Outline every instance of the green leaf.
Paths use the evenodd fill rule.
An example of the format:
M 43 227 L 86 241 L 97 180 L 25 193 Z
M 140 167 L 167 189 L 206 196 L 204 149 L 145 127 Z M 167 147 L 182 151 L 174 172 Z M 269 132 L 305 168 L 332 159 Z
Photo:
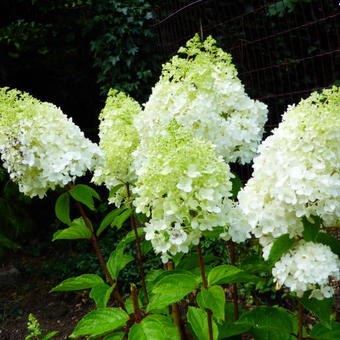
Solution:
M 93 198 L 100 200 L 100 197 L 96 191 L 92 188 L 86 185 L 82 184 L 78 184 L 72 188 L 69 192 L 70 195 L 76 200 L 82 203 L 92 210 L 95 211 L 94 201 Z
M 119 229 L 123 226 L 124 222 L 128 219 L 133 212 L 133 210 L 132 209 L 128 209 L 124 211 L 123 211 L 120 215 L 115 217 L 112 223 L 113 228 L 114 227 L 117 227 Z
M 158 310 L 163 308 L 167 306 L 180 300 L 193 291 L 197 287 L 197 283 L 196 278 L 192 273 L 188 272 L 183 272 L 169 271 L 169 273 L 167 276 L 163 277 L 153 286 L 151 299 L 147 309 L 148 312 L 152 310 Z
M 340 323 L 336 322 L 333 322 L 330 324 L 330 328 L 326 328 L 325 326 L 320 323 L 313 326 L 311 333 L 311 337 L 322 340 L 336 340 L 340 339 Z
M 282 256 L 285 253 L 293 246 L 296 241 L 294 238 L 290 238 L 288 234 L 283 234 L 285 235 L 280 236 L 274 243 L 270 251 L 268 262 L 270 266 L 274 266 L 275 264 Z
M 75 329 L 70 336 L 70 338 L 76 338 L 80 336 L 89 336 L 92 338 L 100 336 L 112 331 L 125 325 L 125 324 L 129 318 L 128 314 L 120 308 L 103 308 L 96 310 L 89 313 L 79 321 Z
M 253 326 L 251 332 L 254 336 L 255 340 L 290 340 L 293 327 L 292 319 L 289 313 L 282 308 L 276 307 L 260 306 L 248 312 L 243 314 L 240 318 L 239 323 L 242 323 Z
M 321 323 L 326 327 L 329 328 L 331 327 L 331 318 L 332 310 L 333 298 L 329 298 L 321 300 L 316 299 L 314 298 L 310 298 L 308 297 L 310 293 L 311 292 L 305 292 L 304 297 L 300 299 L 300 301 L 304 308 L 305 308 L 311 312 L 319 318 Z
M 85 274 L 75 277 L 69 278 L 63 281 L 58 285 L 52 289 L 51 290 L 50 292 L 80 290 L 92 288 L 97 285 L 102 284 L 104 283 L 103 279 L 97 275 L 95 274 Z
M 123 339 L 125 335 L 125 333 L 123 332 L 118 332 L 113 334 L 112 334 L 105 337 L 103 340 L 123 340 Z
M 312 216 L 308 219 L 304 216 L 302 219 L 304 227 L 304 231 L 302 233 L 304 240 L 308 242 L 314 242 L 320 229 L 321 224 L 321 220 L 320 217 L 316 216 Z M 310 221 L 311 219 L 315 221 Z
M 192 328 L 195 334 L 199 340 L 209 340 L 209 334 L 208 323 L 207 312 L 204 310 L 197 308 L 189 306 L 187 314 L 187 317 L 188 321 Z M 213 339 L 216 340 L 218 339 L 218 329 L 216 324 L 213 320 L 212 322 L 213 330 Z
M 224 339 L 230 337 L 248 332 L 251 328 L 252 327 L 250 324 L 234 322 L 235 321 L 226 321 L 228 322 L 224 322 L 220 327 L 219 325 L 219 339 Z
M 93 299 L 95 301 L 97 309 L 98 308 L 102 308 L 106 307 L 109 300 L 111 294 L 114 288 L 114 286 L 110 286 L 105 283 L 101 283 L 93 287 L 90 292 L 89 297 Z
M 225 294 L 221 286 L 212 286 L 207 289 L 202 288 L 196 299 L 199 306 L 203 309 L 210 309 L 213 313 L 213 317 L 219 320 L 224 320 L 225 316 Z
M 16 243 L 9 239 L 7 236 L 0 232 L 0 247 L 8 248 L 9 249 L 16 249 L 21 247 Z
M 102 221 L 97 231 L 96 235 L 98 236 L 114 221 L 115 217 L 121 213 L 124 209 L 125 208 L 117 208 L 106 215 Z
M 231 194 L 232 192 L 232 197 L 235 201 L 236 200 L 239 192 L 243 186 L 243 184 L 240 178 L 234 173 L 232 174 L 236 177 L 231 178 L 232 187 Z
M 336 238 L 329 234 L 324 232 L 319 232 L 316 237 L 316 241 L 317 243 L 321 243 L 330 247 L 333 253 L 335 253 L 339 258 L 340 256 L 340 241 L 336 239 Z
M 190 270 L 198 267 L 198 261 L 197 252 L 195 252 L 193 253 L 180 259 L 176 265 L 176 269 Z M 204 263 L 207 264 L 213 262 L 213 261 L 218 259 L 218 257 L 213 255 L 205 255 L 204 258 Z
M 123 253 L 124 249 L 125 248 L 119 248 L 117 247 L 110 255 L 107 265 L 109 271 L 113 279 L 117 279 L 120 271 L 129 263 L 134 260 L 134 257 L 130 255 L 126 254 Z
M 55 213 L 57 217 L 59 220 L 67 225 L 71 225 L 70 212 L 70 198 L 68 192 L 64 192 L 66 193 L 61 194 L 58 198 L 55 205 Z
M 141 242 L 141 252 L 143 256 L 144 256 L 150 252 L 153 248 L 151 241 L 147 240 L 145 240 Z
M 180 340 L 180 338 L 176 326 L 172 323 L 170 318 L 162 315 L 153 314 L 146 317 L 140 323 L 136 323 L 130 330 L 128 339 L 131 340 Z
M 110 190 L 109 195 L 109 197 L 113 196 L 118 190 L 124 186 L 124 184 L 119 184 L 115 186 Z
M 126 236 L 118 243 L 117 248 L 123 248 L 128 244 L 135 241 L 135 233 L 132 229 L 132 231 L 128 232 Z M 138 228 L 137 227 L 137 232 L 139 236 L 139 237 L 143 236 L 145 232 L 144 231 L 142 227 Z
M 53 331 L 51 332 L 50 332 L 41 338 L 41 340 L 48 340 L 52 338 L 56 335 L 59 334 L 59 331 Z
M 222 265 L 215 267 L 209 272 L 208 277 L 208 285 L 218 284 L 222 284 L 242 282 L 256 281 L 261 280 L 257 276 L 250 274 L 245 271 L 238 268 L 234 266 L 228 265 Z
M 77 218 L 71 222 L 70 227 L 62 230 L 60 230 L 54 233 L 52 241 L 63 239 L 89 239 L 92 237 L 92 233 L 86 225 L 82 218 Z

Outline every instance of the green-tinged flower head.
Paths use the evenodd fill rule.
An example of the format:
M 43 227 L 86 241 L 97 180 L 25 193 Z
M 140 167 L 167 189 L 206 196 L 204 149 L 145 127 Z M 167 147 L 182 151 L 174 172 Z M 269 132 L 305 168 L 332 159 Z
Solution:
M 195 136 L 203 137 L 215 144 L 217 153 L 223 156 L 227 162 L 239 161 L 241 163 L 247 163 L 254 157 L 259 143 L 262 137 L 264 124 L 267 118 L 267 108 L 263 103 L 250 99 L 245 92 L 244 88 L 237 76 L 236 68 L 232 63 L 231 55 L 216 46 L 216 41 L 210 36 L 202 43 L 197 35 L 186 43 L 186 47 L 179 48 L 179 55 L 175 56 L 163 66 L 162 74 L 159 81 L 153 89 L 152 93 L 142 113 L 136 120 L 136 126 L 145 143 L 149 139 L 167 129 L 169 122 L 175 119 L 179 125 L 191 130 Z
M 0 152 L 3 165 L 9 173 L 12 180 L 18 183 L 20 191 L 32 197 L 36 196 L 43 197 L 49 188 L 53 190 L 57 186 L 64 186 L 94 167 L 94 163 L 99 163 L 101 154 L 97 145 L 89 141 L 71 119 L 64 115 L 60 109 L 51 103 L 41 102 L 28 94 L 6 88 L 0 88 Z
M 136 179 L 136 175 L 132 165 L 132 153 L 139 144 L 139 136 L 133 124 L 134 116 L 140 113 L 141 109 L 140 105 L 133 99 L 124 93 L 111 89 L 108 94 L 105 106 L 100 115 L 100 125 L 99 129 L 100 143 L 99 145 L 104 155 L 104 164 L 97 167 L 94 173 L 93 182 L 99 184 L 104 183 L 107 188 L 110 189 L 119 184 L 124 184 L 124 186 L 112 195 L 109 200 L 119 206 L 127 197 L 126 184 L 134 183 Z
M 304 229 L 302 217 L 313 220 L 311 216 L 319 216 L 322 220 L 322 225 L 340 226 L 340 87 L 325 90 L 320 93 L 314 92 L 306 100 L 301 100 L 299 104 L 288 107 L 287 111 L 283 116 L 283 120 L 279 127 L 273 131 L 273 135 L 267 138 L 259 147 L 260 155 L 254 159 L 254 169 L 253 176 L 239 195 L 240 206 L 252 227 L 252 231 L 262 244 L 264 257 L 268 258 L 272 246 L 276 238 L 288 233 L 291 237 L 302 236 Z M 305 284 L 314 283 L 306 279 Z M 287 254 L 286 259 L 291 259 Z
M 198 243 L 202 232 L 218 226 L 226 226 L 227 221 L 226 216 L 232 208 L 232 203 L 229 199 L 231 187 L 229 166 L 225 163 L 222 157 L 216 155 L 215 148 L 211 142 L 199 137 L 193 137 L 191 132 L 180 127 L 177 122 L 173 121 L 169 124 L 166 134 L 155 137 L 149 144 L 145 154 L 145 163 L 137 170 L 138 178 L 134 192 L 138 195 L 134 202 L 137 212 L 142 212 L 151 217 L 150 221 L 146 226 L 146 238 L 152 241 L 156 252 L 161 252 L 165 262 L 170 254 L 173 255 L 180 251 L 187 252 L 190 245 Z

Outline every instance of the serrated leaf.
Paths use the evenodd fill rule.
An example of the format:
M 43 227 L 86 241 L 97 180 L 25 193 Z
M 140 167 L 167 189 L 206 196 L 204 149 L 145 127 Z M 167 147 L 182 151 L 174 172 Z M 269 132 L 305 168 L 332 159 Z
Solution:
M 219 284 L 236 283 L 243 282 L 256 281 L 261 280 L 257 276 L 250 274 L 245 271 L 238 268 L 234 266 L 228 265 L 222 265 L 215 267 L 209 272 L 208 277 L 208 285 Z
M 133 210 L 132 209 L 129 209 L 125 210 L 119 215 L 115 217 L 111 225 L 114 227 L 117 227 L 119 229 L 123 226 L 124 222 L 130 217 L 133 212 Z
M 89 239 L 92 237 L 92 233 L 86 225 L 82 218 L 77 218 L 71 222 L 70 227 L 62 230 L 59 230 L 53 234 L 53 238 L 52 241 L 63 239 Z
M 89 336 L 92 338 L 100 336 L 113 331 L 125 325 L 125 324 L 129 318 L 128 314 L 120 308 L 103 308 L 96 310 L 89 313 L 79 321 L 76 327 L 70 336 L 70 338 L 76 338 L 80 336 Z
M 291 335 L 290 335 L 293 330 L 293 325 L 292 320 L 289 313 L 282 308 L 276 307 L 261 306 L 243 314 L 240 318 L 238 323 L 242 323 L 252 325 L 251 332 L 256 340 L 291 340 Z
M 136 323 L 129 331 L 129 340 L 180 340 L 180 338 L 176 326 L 172 323 L 170 318 L 162 315 L 153 314 L 155 315 L 150 315 L 143 319 L 140 323 Z
M 52 289 L 51 290 L 50 292 L 65 291 L 70 291 L 88 289 L 100 284 L 103 284 L 104 282 L 102 278 L 95 274 L 85 274 L 75 277 L 69 278 L 63 281 L 58 285 Z
M 125 254 L 123 253 L 124 249 L 125 248 L 120 248 L 116 247 L 118 248 L 112 252 L 107 263 L 107 267 L 113 279 L 117 279 L 120 271 L 129 263 L 135 259 L 131 255 Z
M 208 323 L 207 312 L 204 310 L 190 306 L 189 306 L 187 314 L 187 318 L 189 323 L 191 326 L 195 334 L 199 340 L 209 340 L 209 334 Z M 216 340 L 218 339 L 218 328 L 215 322 L 212 319 L 213 333 L 213 339 Z
M 332 306 L 333 302 L 333 298 L 329 298 L 321 300 L 320 300 L 313 298 L 309 298 L 309 292 L 304 293 L 304 297 L 300 299 L 300 301 L 304 308 L 305 308 L 311 312 L 319 318 L 321 323 L 322 323 L 325 327 L 330 328 L 331 322 Z
M 169 274 L 163 277 L 153 286 L 152 291 L 152 295 L 147 310 L 148 312 L 152 310 L 158 310 L 163 308 L 180 300 L 193 291 L 197 286 L 197 282 L 195 276 L 189 272 L 183 272 L 169 271 Z
M 113 222 L 117 215 L 118 215 L 125 209 L 123 208 L 117 208 L 106 215 L 102 221 L 96 233 L 97 236 L 101 236 L 99 235 Z
M 219 320 L 224 320 L 225 316 L 225 294 L 221 286 L 212 286 L 207 289 L 202 288 L 198 295 L 196 299 L 199 306 L 203 309 L 210 309 L 213 313 L 213 317 Z
M 340 241 L 336 239 L 336 238 L 329 234 L 324 232 L 319 232 L 316 237 L 316 241 L 317 243 L 321 243 L 330 247 L 332 252 L 338 256 L 339 258 L 340 256 Z
M 55 205 L 55 212 L 56 216 L 59 220 L 67 225 L 71 225 L 70 212 L 70 198 L 68 192 L 64 192 L 66 193 L 61 194 L 58 198 Z
M 223 324 L 219 326 L 219 339 L 223 339 L 248 332 L 251 328 L 252 326 L 249 324 L 244 323 L 240 323 L 233 321 L 228 321 L 223 323 Z
M 290 238 L 288 234 L 283 234 L 285 235 L 280 236 L 274 243 L 270 251 L 269 257 L 268 258 L 268 262 L 270 266 L 274 266 L 275 264 L 282 256 L 285 253 L 294 245 L 296 241 L 294 238 Z
M 69 194 L 76 200 L 82 203 L 92 210 L 95 211 L 94 201 L 93 198 L 100 200 L 100 197 L 96 191 L 92 188 L 86 185 L 82 184 L 78 184 L 75 186 L 70 190 L 69 189 Z
M 321 220 L 320 217 L 316 216 L 311 216 L 308 220 L 305 216 L 302 218 L 304 229 L 302 233 L 304 240 L 308 242 L 314 242 L 318 233 L 320 229 L 321 224 Z M 310 220 L 312 219 L 313 221 Z
M 321 323 L 314 325 L 310 334 L 313 339 L 328 340 L 336 340 L 340 339 L 340 323 L 336 322 L 332 322 L 330 325 L 330 328 L 328 328 L 321 324 Z
M 97 309 L 98 308 L 102 308 L 106 307 L 108 302 L 110 298 L 110 296 L 114 288 L 114 286 L 110 286 L 105 283 L 104 283 L 94 286 L 91 290 L 89 296 L 91 298 L 95 301 Z

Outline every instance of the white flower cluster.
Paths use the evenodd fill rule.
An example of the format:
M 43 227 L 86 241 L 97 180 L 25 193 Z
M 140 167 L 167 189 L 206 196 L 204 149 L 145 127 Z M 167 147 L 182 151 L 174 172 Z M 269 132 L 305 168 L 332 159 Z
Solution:
M 336 279 L 340 279 L 340 270 L 339 272 L 340 263 L 339 259 L 331 250 L 328 246 L 311 242 L 299 241 L 298 245 L 283 256 L 275 265 L 272 271 L 273 275 L 278 287 L 284 285 L 296 293 L 301 297 L 305 291 L 312 290 L 311 297 L 320 299 L 331 297 L 334 293 L 334 289 L 328 285 L 329 277 L 332 276 Z
M 302 101 L 296 106 L 290 106 L 283 117 L 283 122 L 273 131 L 273 135 L 267 138 L 259 148 L 260 155 L 254 159 L 254 171 L 253 176 L 238 196 L 242 210 L 246 215 L 256 237 L 261 238 L 263 243 L 268 247 L 273 239 L 287 233 L 292 237 L 302 234 L 303 228 L 301 217 L 314 215 L 321 217 L 325 225 L 335 225 L 340 224 L 340 88 L 334 87 L 319 93 L 314 93 L 307 99 Z
M 97 166 L 94 173 L 93 182 L 97 184 L 104 183 L 107 188 L 111 189 L 115 186 L 121 184 L 125 184 L 111 196 L 109 197 L 109 201 L 119 207 L 126 200 L 128 195 L 126 185 L 134 183 L 136 179 L 136 175 L 132 165 L 132 153 L 139 144 L 139 138 L 138 133 L 133 123 L 134 116 L 139 114 L 141 110 L 140 105 L 135 100 L 121 92 L 111 89 L 108 94 L 106 104 L 100 115 L 100 124 L 99 131 L 100 141 L 99 145 L 104 155 L 104 164 Z
M 167 261 L 169 256 L 174 255 L 178 252 L 188 252 L 189 246 L 197 244 L 204 230 L 211 230 L 215 227 L 220 226 L 228 227 L 226 217 L 233 206 L 229 199 L 231 187 L 229 166 L 225 163 L 222 157 L 216 155 L 214 145 L 204 139 L 196 137 L 179 126 L 176 122 L 171 122 L 168 128 L 167 134 L 158 136 L 150 141 L 145 157 L 147 159 L 137 172 L 138 178 L 134 192 L 138 195 L 134 202 L 137 212 L 142 212 L 151 217 L 145 228 L 146 234 L 146 239 L 151 240 L 154 248 L 157 253 L 161 252 L 163 261 Z
M 0 152 L 3 165 L 9 173 L 12 180 L 18 183 L 20 191 L 29 196 L 38 196 L 42 198 L 49 188 L 53 190 L 57 186 L 64 186 L 94 167 L 101 157 L 100 151 L 97 145 L 88 140 L 71 119 L 66 117 L 59 108 L 49 103 L 41 102 L 27 94 L 19 91 L 2 88 L 0 92 Z
M 237 71 L 231 60 L 231 55 L 216 47 L 216 42 L 210 36 L 202 43 L 197 34 L 193 39 L 189 40 L 186 46 L 179 49 L 179 53 L 184 57 L 174 56 L 170 62 L 164 65 L 162 75 L 159 81 L 153 89 L 152 93 L 141 115 L 136 117 L 136 126 L 144 143 L 155 135 L 165 131 L 170 121 L 175 119 L 177 123 L 193 132 L 195 136 L 203 137 L 215 144 L 217 153 L 223 156 L 228 163 L 238 161 L 243 164 L 250 162 L 255 155 L 264 130 L 264 124 L 267 119 L 267 108 L 265 104 L 250 99 L 246 93 L 243 86 L 237 76 Z

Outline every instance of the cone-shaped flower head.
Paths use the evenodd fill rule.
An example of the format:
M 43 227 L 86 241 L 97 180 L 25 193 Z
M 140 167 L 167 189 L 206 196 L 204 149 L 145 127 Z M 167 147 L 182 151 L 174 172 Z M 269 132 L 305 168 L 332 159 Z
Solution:
M 321 217 L 325 225 L 339 225 L 340 219 L 340 87 L 334 87 L 319 93 L 314 93 L 307 99 L 302 101 L 297 105 L 290 106 L 284 115 L 282 123 L 273 131 L 273 135 L 267 138 L 259 148 L 260 155 L 254 159 L 254 171 L 253 176 L 239 195 L 240 206 L 251 224 L 253 233 L 265 243 L 271 238 L 275 238 L 287 233 L 292 237 L 301 234 L 304 228 L 300 217 L 313 215 Z
M 174 255 L 178 252 L 187 252 L 190 245 L 198 243 L 202 232 L 218 226 L 227 227 L 227 216 L 229 211 L 233 209 L 233 203 L 229 199 L 231 187 L 229 166 L 224 162 L 222 156 L 216 156 L 214 144 L 199 137 L 194 137 L 173 120 L 167 130 L 167 134 L 159 136 L 150 141 L 145 156 L 145 160 L 142 167 L 137 171 L 139 178 L 133 191 L 138 195 L 134 202 L 137 212 L 142 212 L 151 217 L 151 221 L 145 225 L 146 239 L 151 240 L 155 251 L 162 254 L 163 261 L 167 261 L 169 254 Z
M 267 108 L 265 104 L 251 99 L 246 94 L 243 86 L 237 76 L 237 71 L 231 60 L 231 55 L 216 47 L 216 42 L 210 36 L 202 43 L 197 35 L 187 42 L 186 46 L 179 49 L 180 56 L 176 56 L 163 66 L 162 74 L 159 81 L 155 86 L 142 114 L 137 117 L 136 126 L 144 141 L 165 130 L 170 121 L 175 119 L 179 125 L 190 129 L 197 136 L 203 137 L 216 145 L 216 152 L 224 157 L 227 162 L 233 162 L 238 161 L 243 164 L 251 161 L 255 154 L 259 143 L 262 137 L 264 124 L 267 119 Z
M 278 287 L 283 285 L 287 287 L 292 291 L 296 292 L 298 296 L 302 296 L 305 291 L 312 290 L 311 296 L 320 299 L 331 297 L 335 290 L 329 286 L 329 277 L 332 276 L 336 279 L 340 279 L 340 262 L 338 257 L 331 250 L 329 246 L 301 240 L 294 248 L 281 257 L 281 258 L 275 265 L 272 271 L 273 275 Z
M 43 197 L 49 188 L 53 190 L 57 186 L 64 186 L 79 176 L 84 175 L 87 170 L 91 170 L 100 159 L 101 154 L 97 145 L 86 139 L 80 129 L 57 107 L 51 103 L 41 102 L 28 94 L 2 87 L 0 91 L 0 152 L 3 165 L 9 173 L 12 180 L 18 183 L 20 191 L 29 196 L 36 196 Z
M 109 197 L 109 201 L 115 203 L 118 207 L 127 197 L 127 193 L 126 184 L 130 184 L 134 183 L 136 179 L 136 175 L 132 165 L 132 153 L 139 144 L 139 138 L 138 133 L 133 124 L 134 117 L 141 111 L 141 107 L 134 99 L 123 93 L 111 89 L 108 94 L 105 106 L 100 115 L 100 125 L 99 130 L 100 141 L 99 145 L 104 155 L 104 163 L 95 169 L 93 180 L 96 184 L 100 184 L 104 183 L 109 190 L 120 184 L 124 184 L 122 187 Z

